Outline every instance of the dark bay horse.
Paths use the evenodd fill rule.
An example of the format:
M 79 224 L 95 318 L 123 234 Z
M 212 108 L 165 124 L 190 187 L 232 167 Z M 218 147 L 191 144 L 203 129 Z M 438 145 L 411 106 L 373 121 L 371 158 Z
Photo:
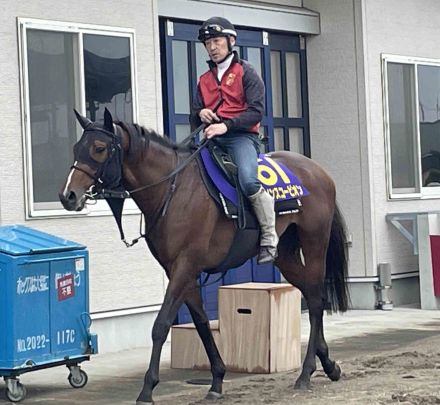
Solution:
M 131 196 L 145 216 L 147 227 L 145 239 L 152 253 L 167 273 L 169 282 L 163 303 L 152 330 L 153 347 L 149 368 L 145 375 L 144 384 L 136 405 L 153 402 L 152 393 L 159 380 L 159 366 L 162 347 L 180 306 L 186 302 L 211 364 L 212 382 L 207 398 L 221 398 L 225 367 L 210 331 L 208 319 L 203 307 L 197 280 L 202 270 L 215 268 L 226 256 L 233 239 L 235 227 L 231 220 L 227 219 L 205 189 L 197 162 L 193 159 L 174 178 L 175 191 L 170 200 L 171 173 L 192 154 L 189 148 L 180 147 L 155 133 L 136 125 L 115 122 L 106 110 L 103 126 L 77 114 L 78 119 L 85 132 L 74 148 L 75 161 L 59 196 L 66 210 L 81 210 L 84 206 L 92 186 L 102 184 L 106 187 L 119 178 L 127 191 L 135 190 Z M 341 369 L 329 356 L 323 330 L 323 311 L 326 304 L 330 304 L 333 310 L 346 311 L 349 301 L 346 283 L 347 260 L 344 222 L 335 202 L 335 185 L 331 178 L 317 163 L 299 154 L 284 151 L 271 153 L 271 157 L 290 168 L 311 194 L 303 199 L 303 208 L 300 213 L 281 216 L 277 220 L 277 232 L 280 238 L 276 263 L 286 280 L 300 289 L 308 305 L 311 328 L 307 351 L 301 373 L 295 384 L 295 388 L 306 389 L 310 387 L 310 377 L 316 369 L 316 354 L 320 360 L 327 376 L 334 381 L 340 379 Z M 160 215 L 167 200 L 166 216 Z

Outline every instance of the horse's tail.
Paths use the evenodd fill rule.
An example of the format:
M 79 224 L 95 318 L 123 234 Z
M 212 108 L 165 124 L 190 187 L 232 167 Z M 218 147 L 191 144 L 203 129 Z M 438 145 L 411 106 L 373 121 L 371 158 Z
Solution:
M 333 311 L 345 312 L 348 308 L 350 301 L 346 278 L 348 270 L 347 249 L 347 242 L 346 227 L 344 219 L 337 205 L 336 205 L 333 218 L 329 243 L 326 260 L 326 272 L 325 281 L 327 292 L 327 300 L 330 304 Z

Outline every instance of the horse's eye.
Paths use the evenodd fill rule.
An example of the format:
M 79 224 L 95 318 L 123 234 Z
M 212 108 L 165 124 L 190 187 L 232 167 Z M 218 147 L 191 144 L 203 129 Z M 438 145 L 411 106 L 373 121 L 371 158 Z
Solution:
M 95 148 L 95 152 L 99 154 L 99 153 L 103 153 L 106 149 L 106 148 L 102 146 L 99 146 Z

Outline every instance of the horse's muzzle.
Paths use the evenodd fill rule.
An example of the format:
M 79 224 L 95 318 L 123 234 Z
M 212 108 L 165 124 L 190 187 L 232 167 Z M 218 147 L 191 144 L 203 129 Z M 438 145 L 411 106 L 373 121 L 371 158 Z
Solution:
M 85 199 L 83 198 L 78 198 L 78 197 L 74 191 L 70 190 L 63 193 L 59 192 L 59 197 L 60 201 L 65 209 L 69 211 L 81 211 L 84 207 Z

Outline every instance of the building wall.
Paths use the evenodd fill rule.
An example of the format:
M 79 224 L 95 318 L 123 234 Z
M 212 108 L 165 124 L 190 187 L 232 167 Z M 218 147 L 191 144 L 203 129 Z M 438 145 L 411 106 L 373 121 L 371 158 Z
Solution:
M 262 6 L 266 5 L 277 6 L 285 6 L 292 7 L 296 6 L 297 7 L 301 7 L 302 5 L 302 0 L 251 0 L 249 1 L 241 1 L 241 3 L 259 4 L 259 2 Z
M 376 275 L 372 237 L 369 160 L 365 108 L 365 90 L 363 64 L 363 45 L 362 38 L 360 1 L 346 0 L 304 0 L 303 6 L 320 13 L 321 35 L 306 37 L 310 123 L 311 157 L 320 163 L 328 171 L 335 181 L 338 201 L 346 220 L 349 232 L 352 239 L 352 246 L 349 250 L 350 256 L 349 277 L 363 277 Z
M 26 220 L 25 203 L 23 136 L 21 104 L 19 52 L 17 18 L 25 18 L 128 28 L 135 30 L 135 47 L 138 123 L 162 131 L 162 110 L 158 20 L 160 5 L 165 3 L 154 0 L 121 0 L 114 2 L 99 0 L 92 3 L 82 0 L 73 3 L 68 0 L 57 1 L 39 0 L 20 2 L 10 0 L 3 3 L 0 18 L 0 84 L 2 89 L 1 116 L 2 139 L 0 150 L 0 225 L 20 223 L 82 243 L 88 247 L 90 254 L 90 297 L 93 322 L 92 330 L 100 335 L 100 351 L 104 352 L 150 344 L 149 335 L 155 316 L 162 301 L 166 284 L 164 273 L 142 242 L 129 250 L 121 244 L 115 221 L 110 215 L 54 218 L 45 218 Z M 278 2 L 269 0 L 260 2 L 203 2 L 204 14 L 197 18 L 201 20 L 213 14 L 239 8 L 245 24 L 257 25 L 255 16 L 266 21 L 271 21 L 277 10 L 290 9 L 286 14 L 279 14 L 278 27 L 288 27 L 295 31 L 319 32 L 318 15 L 309 12 L 297 13 L 292 8 L 301 6 L 301 0 L 293 1 L 282 0 Z M 128 238 L 138 236 L 139 215 L 125 215 L 123 219 L 125 232 Z M 184 18 L 193 19 L 197 17 L 187 11 L 183 2 L 175 0 L 170 9 L 180 9 Z M 124 334 L 123 339 L 118 339 L 121 329 Z M 253 14 L 249 18 L 250 9 Z M 263 13 L 268 13 L 265 19 Z
M 85 244 L 90 251 L 90 286 L 91 312 L 98 312 L 159 304 L 163 299 L 165 281 L 163 272 L 158 264 L 152 257 L 144 243 L 140 243 L 128 250 L 119 240 L 119 234 L 112 216 L 40 219 L 25 221 L 23 141 L 19 79 L 17 17 L 95 24 L 136 29 L 137 88 L 140 124 L 160 130 L 162 121 L 156 2 L 151 0 L 120 0 L 113 2 L 102 0 L 91 2 L 84 0 L 73 2 L 66 0 L 57 1 L 39 0 L 23 2 L 10 1 L 2 2 L 2 11 L 0 15 L 0 87 L 2 91 L 1 107 L 0 178 L 0 225 L 20 223 Z M 139 235 L 139 215 L 124 216 L 125 231 L 128 239 Z
M 307 37 L 311 147 L 312 157 L 323 164 L 335 179 L 339 198 L 353 241 L 353 246 L 350 250 L 350 277 L 372 277 L 369 284 L 359 283 L 352 286 L 355 307 L 371 307 L 374 300 L 374 290 L 370 284 L 376 280 L 378 263 L 390 262 L 392 274 L 408 273 L 408 280 L 399 277 L 394 286 L 396 304 L 414 303 L 419 300 L 417 282 L 413 272 L 418 270 L 418 262 L 412 246 L 384 217 L 390 213 L 438 210 L 438 199 L 388 201 L 387 194 L 381 58 L 383 54 L 440 59 L 440 51 L 434 45 L 434 38 L 439 37 L 440 29 L 437 23 L 440 13 L 439 1 L 393 0 L 385 2 L 378 0 L 304 0 L 303 6 L 320 13 L 321 35 Z
M 433 45 L 433 38 L 439 37 L 440 29 L 436 23 L 440 14 L 437 0 L 424 0 L 422 9 L 418 0 L 308 0 L 289 2 L 281 1 L 258 1 L 263 6 L 267 3 L 305 7 L 320 14 L 321 35 L 307 36 L 308 79 L 311 146 L 312 157 L 327 169 L 336 182 L 338 201 L 345 216 L 353 244 L 350 250 L 350 276 L 359 278 L 377 276 L 377 263 L 390 261 L 393 274 L 417 270 L 417 257 L 413 256 L 412 246 L 385 219 L 386 213 L 436 209 L 437 200 L 413 201 L 388 201 L 386 194 L 381 65 L 380 53 L 435 58 L 440 58 L 440 50 Z M 101 0 L 92 3 L 82 0 L 73 3 L 67 0 L 36 0 L 32 2 L 5 1 L 0 18 L 0 84 L 2 91 L 1 113 L 0 174 L 0 225 L 20 223 L 85 244 L 90 250 L 90 287 L 91 309 L 96 320 L 95 330 L 107 335 L 105 350 L 118 350 L 118 343 L 113 338 L 121 324 L 127 329 L 138 323 L 137 337 L 127 346 L 141 345 L 139 322 L 145 325 L 145 337 L 149 332 L 154 316 L 138 311 L 117 312 L 116 318 L 100 317 L 100 313 L 142 307 L 155 312 L 162 301 L 166 282 L 163 271 L 142 242 L 129 250 L 120 243 L 117 228 L 111 216 L 102 216 L 25 220 L 23 141 L 19 79 L 17 32 L 17 17 L 85 23 L 131 28 L 136 31 L 136 76 L 138 103 L 138 123 L 161 131 L 162 115 L 158 20 L 158 0 L 118 0 L 116 13 L 114 4 Z M 128 238 L 138 236 L 139 215 L 125 215 L 123 223 Z M 374 290 L 370 283 L 368 293 L 358 301 L 369 308 L 374 304 Z M 361 282 L 351 287 L 359 296 L 365 293 Z
M 440 38 L 440 27 L 438 23 L 440 16 L 440 3 L 436 0 L 426 0 L 422 2 L 415 0 L 389 0 L 385 2 L 380 0 L 363 1 L 363 19 L 366 48 L 365 53 L 366 74 L 368 83 L 367 94 L 368 103 L 367 112 L 369 119 L 369 133 L 372 140 L 371 145 L 371 151 L 374 158 L 372 162 L 372 194 L 374 198 L 375 212 L 374 216 L 375 228 L 374 238 L 377 249 L 377 262 L 390 262 L 393 273 L 402 273 L 417 270 L 417 259 L 409 242 L 390 224 L 384 220 L 387 213 L 424 211 L 429 210 L 438 210 L 439 203 L 438 199 L 399 201 L 388 201 L 387 196 L 385 172 L 384 124 L 382 90 L 381 53 L 415 57 L 422 57 L 440 59 L 440 48 L 436 45 L 436 38 Z
M 216 1 L 210 0 L 161 0 L 157 2 L 160 16 L 202 21 L 214 16 L 223 16 L 227 18 L 234 24 L 242 26 L 265 28 L 267 29 L 319 34 L 319 19 L 316 13 L 301 7 L 301 0 L 282 0 L 278 1 L 274 0 L 256 0 L 244 0 L 240 1 L 220 0 Z

